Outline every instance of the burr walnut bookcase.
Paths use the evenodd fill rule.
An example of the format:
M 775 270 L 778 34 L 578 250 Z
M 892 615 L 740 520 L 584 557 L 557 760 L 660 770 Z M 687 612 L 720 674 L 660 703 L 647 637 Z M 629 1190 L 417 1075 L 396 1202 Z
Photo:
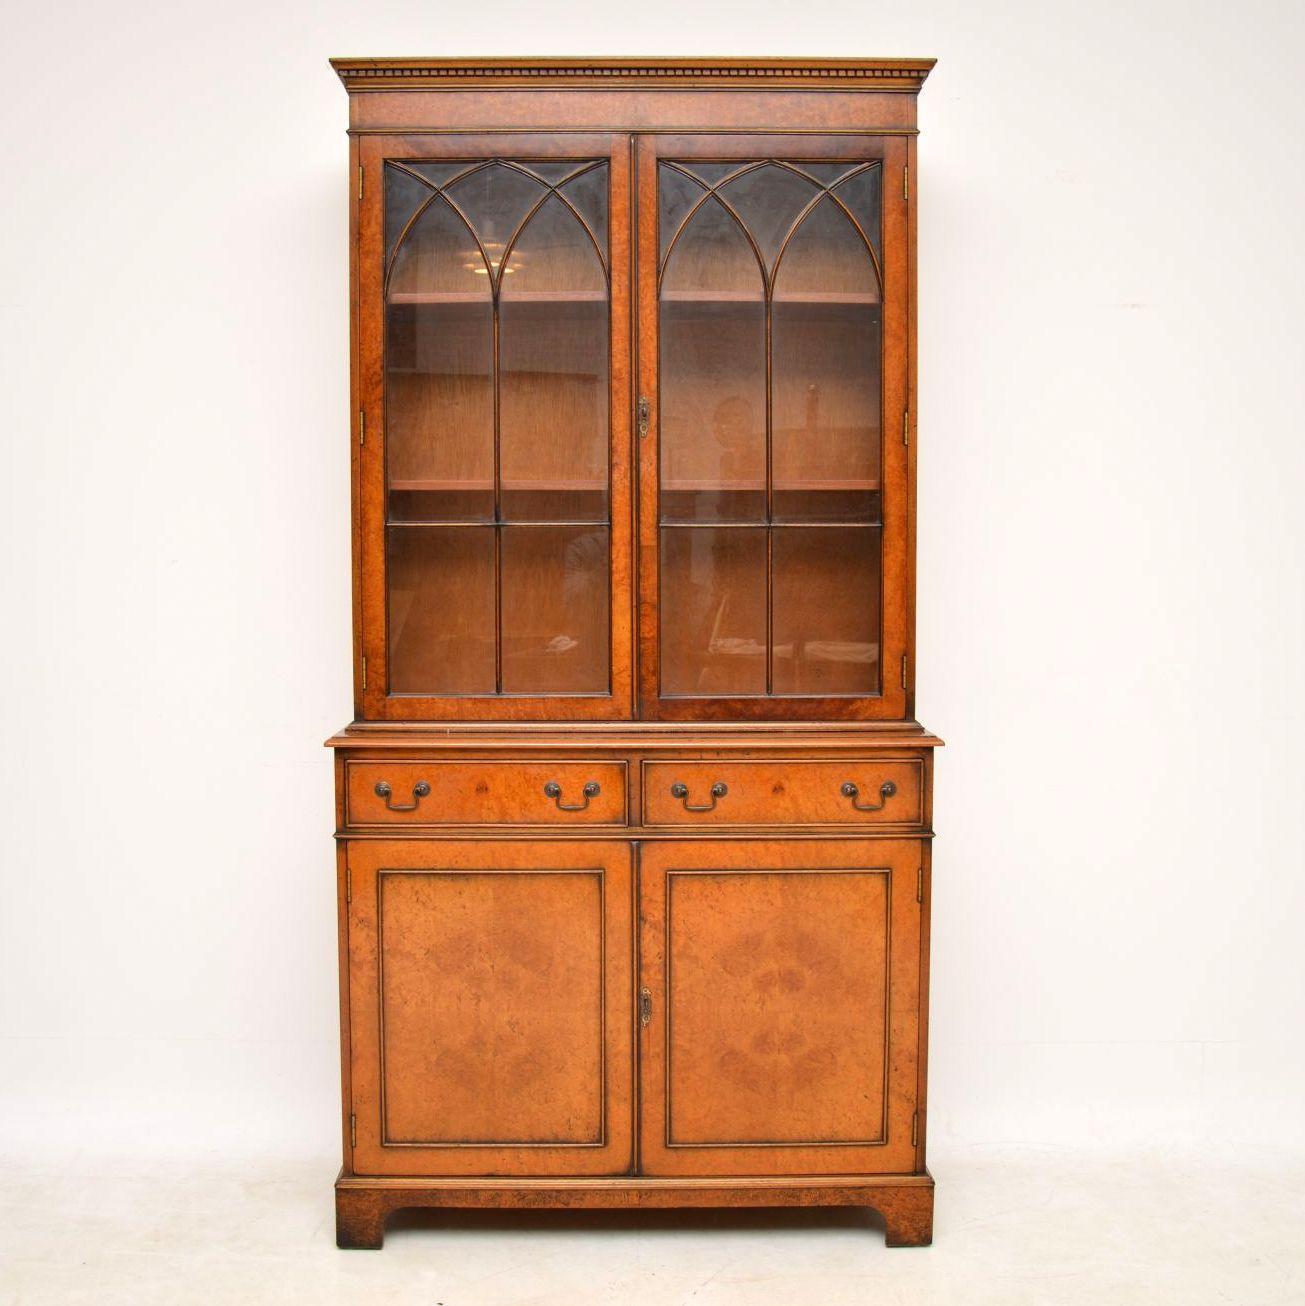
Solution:
M 388 1212 L 412 1206 L 625 1207 L 847 1204 L 877 1209 L 893 1246 L 930 1241 L 934 1186 L 925 1166 L 932 736 L 914 721 L 915 100 L 932 60 L 340 60 L 350 108 L 354 723 L 335 736 L 344 1162 L 336 1188 L 339 1245 L 379 1248 Z

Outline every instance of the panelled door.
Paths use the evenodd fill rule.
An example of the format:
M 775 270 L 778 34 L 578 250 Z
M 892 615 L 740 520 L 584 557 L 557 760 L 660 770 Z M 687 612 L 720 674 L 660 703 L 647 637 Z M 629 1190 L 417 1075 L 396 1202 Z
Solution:
M 629 252 L 629 149 L 626 135 L 361 136 L 355 341 L 357 465 L 358 701 L 366 719 L 627 719 L 632 713 Z
M 348 846 L 350 1096 L 354 1125 L 353 1170 L 363 1175 L 608 1175 L 627 1172 L 633 1163 L 634 1027 L 631 846 L 621 841 L 406 841 L 355 842 Z
M 637 371 L 640 489 L 640 654 L 642 714 L 663 720 L 905 717 L 910 580 L 908 211 L 905 196 L 906 138 L 857 136 L 682 135 L 641 137 L 637 154 Z
M 727 842 L 673 841 L 643 844 L 640 870 L 641 1100 L 641 1171 L 653 1176 L 902 1173 L 915 1171 L 921 949 L 920 842 L 909 840 L 740 840 Z

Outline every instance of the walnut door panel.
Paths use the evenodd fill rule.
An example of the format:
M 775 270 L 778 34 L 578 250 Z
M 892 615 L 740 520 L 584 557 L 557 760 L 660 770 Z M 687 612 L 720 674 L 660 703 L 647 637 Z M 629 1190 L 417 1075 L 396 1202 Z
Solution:
M 923 763 L 918 760 L 880 760 L 864 758 L 832 761 L 775 760 L 757 761 L 645 761 L 642 771 L 644 823 L 651 826 L 812 825 L 835 824 L 919 824 L 923 818 Z
M 645 844 L 640 868 L 641 985 L 647 992 L 641 1036 L 641 1161 L 643 1173 L 660 1176 L 897 1173 L 914 1172 L 921 952 L 921 908 L 917 898 L 922 850 L 917 840 L 763 842 Z
M 497 843 L 378 841 L 348 847 L 351 1069 L 355 1173 L 366 1175 L 601 1175 L 625 1173 L 633 1160 L 632 886 L 628 843 Z
M 397 825 L 623 825 L 626 821 L 626 767 L 624 762 L 531 762 L 498 760 L 478 762 L 423 761 L 419 762 L 360 761 L 346 763 L 346 820 L 352 826 Z

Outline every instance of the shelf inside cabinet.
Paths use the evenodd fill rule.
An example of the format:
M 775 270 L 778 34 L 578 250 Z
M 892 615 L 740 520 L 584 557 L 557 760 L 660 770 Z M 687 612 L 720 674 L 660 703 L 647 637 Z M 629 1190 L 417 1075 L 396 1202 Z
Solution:
M 490 301 L 489 288 L 487 284 L 483 291 L 394 291 L 387 296 L 387 303 L 392 306 L 446 305 L 487 305 Z M 506 285 L 500 301 L 507 304 L 536 305 L 590 303 L 601 304 L 607 302 L 608 294 L 602 290 L 556 291 L 513 291 Z
M 784 479 L 774 478 L 773 487 L 774 492 L 811 491 L 872 491 L 880 489 L 880 480 L 871 478 L 807 479 Z M 765 480 L 758 478 L 733 479 L 727 478 L 703 479 L 687 479 L 678 478 L 662 481 L 662 492 L 765 491 Z
M 396 492 L 423 492 L 493 490 L 493 478 L 404 478 L 389 481 L 389 490 Z M 502 478 L 499 487 L 504 491 L 521 491 L 590 492 L 607 490 L 606 478 L 560 479 L 524 479 Z
M 663 292 L 661 298 L 664 305 L 709 305 L 743 303 L 754 303 L 761 307 L 763 300 L 759 291 L 732 291 L 726 290 L 705 292 L 669 290 Z M 877 293 L 829 291 L 825 292 L 803 292 L 795 294 L 777 293 L 771 302 L 778 304 L 824 306 L 833 305 L 878 305 L 881 301 Z

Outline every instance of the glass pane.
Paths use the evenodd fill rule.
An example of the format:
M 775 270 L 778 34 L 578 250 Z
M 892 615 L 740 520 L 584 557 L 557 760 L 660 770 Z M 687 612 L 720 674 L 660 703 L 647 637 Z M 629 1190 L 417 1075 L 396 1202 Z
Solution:
M 385 172 L 385 196 L 384 215 L 385 253 L 387 262 L 392 255 L 400 235 L 420 206 L 434 197 L 432 189 L 405 171 L 393 165 L 387 165 Z
M 758 262 L 738 223 L 712 199 L 691 218 L 668 260 L 662 285 L 660 382 L 661 510 L 663 521 L 763 521 L 766 508 L 766 395 L 764 286 Z
M 820 194 L 819 188 L 811 181 L 787 169 L 770 164 L 744 173 L 722 185 L 720 193 L 738 213 L 759 247 L 767 269 L 772 269 L 779 255 L 782 242 L 807 205 Z
M 724 178 L 744 167 L 749 165 L 744 162 L 718 162 L 688 161 L 677 165 L 710 185 L 716 185 Z
M 704 187 L 674 168 L 662 167 L 659 172 L 659 219 L 660 259 L 664 263 L 670 245 L 692 207 L 705 193 Z
M 588 166 L 584 161 L 570 160 L 530 160 L 518 162 L 532 173 L 554 186 Z
M 775 521 L 843 521 L 876 522 L 880 520 L 881 318 L 877 277 L 865 244 L 847 219 L 829 199 L 823 199 L 799 227 L 782 258 L 775 284 L 772 311 L 772 504 Z
M 609 534 L 607 528 L 511 527 L 502 530 L 502 676 L 504 693 L 606 693 L 608 689 L 608 580 Z
M 875 251 L 877 257 L 881 257 L 881 203 L 882 167 L 877 162 L 859 171 L 844 182 L 833 188 L 833 192 L 848 209 Z
M 530 220 L 508 256 L 500 305 L 500 448 L 501 512 L 504 520 L 604 521 L 607 515 L 608 445 L 608 312 L 606 279 L 592 241 L 573 213 L 553 197 Z
M 407 233 L 392 266 L 387 290 L 386 337 L 386 455 L 390 521 L 461 521 L 493 518 L 493 321 L 489 280 L 471 234 L 453 210 L 437 196 Z M 391 177 L 404 177 L 393 169 L 387 177 L 387 204 Z
M 446 162 L 421 162 L 411 161 L 405 162 L 404 166 L 440 187 L 444 186 L 455 177 L 470 171 L 479 165 L 475 162 L 463 160 Z
M 816 163 L 803 161 L 792 164 L 801 171 L 817 180 L 823 186 L 828 186 L 849 173 L 864 166 L 860 163 L 849 161 L 834 163 Z
M 607 203 L 608 187 L 607 169 L 605 165 L 590 170 L 560 187 L 559 192 L 575 207 L 595 241 L 605 265 L 607 259 L 608 237 Z
M 669 527 L 660 531 L 661 563 L 661 691 L 667 695 L 718 696 L 763 695 L 766 691 L 766 530 L 753 528 Z
M 475 694 L 495 692 L 495 643 L 494 526 L 445 527 L 393 526 L 387 530 L 388 623 L 389 627 L 389 688 L 392 693 L 425 694 Z
M 824 198 L 811 211 L 794 234 L 776 271 L 774 296 L 777 303 L 792 297 L 825 299 L 834 302 L 878 302 L 880 295 L 875 266 L 864 241 L 846 214 L 830 198 Z
M 811 696 L 871 694 L 879 691 L 881 534 L 879 528 L 817 528 L 777 527 L 773 532 L 773 693 Z
M 500 162 L 494 162 L 450 184 L 447 193 L 457 205 L 479 237 L 492 269 L 496 272 L 513 237 L 531 210 L 548 193 L 544 183 Z

